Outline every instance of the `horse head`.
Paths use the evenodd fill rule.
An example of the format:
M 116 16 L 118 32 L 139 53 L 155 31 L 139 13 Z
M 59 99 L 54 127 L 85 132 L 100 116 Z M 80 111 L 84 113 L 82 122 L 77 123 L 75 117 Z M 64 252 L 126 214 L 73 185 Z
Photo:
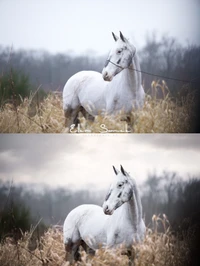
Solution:
M 130 43 L 123 35 L 120 31 L 120 37 L 117 37 L 113 32 L 112 34 L 115 41 L 115 46 L 111 50 L 108 58 L 102 71 L 103 79 L 106 81 L 111 81 L 115 75 L 116 75 L 122 71 L 122 70 L 130 67 L 132 63 L 132 59 L 133 59 L 135 53 L 135 49 Z
M 114 211 L 118 208 L 123 204 L 128 201 L 131 200 L 133 193 L 132 184 L 131 186 L 129 174 L 124 170 L 122 166 L 121 167 L 121 171 L 118 170 L 113 166 L 114 171 L 116 175 L 116 178 L 112 184 L 111 183 L 110 189 L 107 195 L 103 204 L 103 209 L 104 213 L 108 215 L 112 215 Z

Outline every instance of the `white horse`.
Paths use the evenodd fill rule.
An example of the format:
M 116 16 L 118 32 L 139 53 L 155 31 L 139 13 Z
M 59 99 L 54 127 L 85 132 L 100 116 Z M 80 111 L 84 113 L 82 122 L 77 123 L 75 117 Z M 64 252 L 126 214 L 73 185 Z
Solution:
M 135 182 L 121 165 L 121 171 L 117 170 L 113 166 L 116 176 L 114 181 L 112 184 L 103 204 L 103 208 L 99 206 L 90 204 L 86 205 L 81 205 L 72 210 L 68 215 L 65 220 L 63 229 L 64 233 L 64 241 L 66 253 L 66 260 L 80 260 L 79 247 L 82 246 L 87 253 L 95 254 L 95 251 L 101 247 L 116 248 L 124 244 L 125 248 L 129 251 L 129 256 L 133 244 L 143 240 L 145 232 L 145 225 L 142 216 L 142 207 L 138 189 Z
M 93 120 L 95 116 L 99 114 L 104 115 L 104 114 L 115 115 L 122 111 L 129 116 L 133 108 L 139 108 L 143 106 L 144 97 L 145 93 L 142 84 L 139 61 L 137 56 L 135 47 L 125 38 L 120 31 L 120 38 L 113 33 L 113 37 L 115 41 L 115 45 L 111 51 L 102 72 L 102 76 L 99 72 L 91 71 L 82 71 L 75 74 L 69 79 L 64 87 L 63 94 L 63 107 L 65 115 L 65 125 L 68 127 L 73 124 L 77 125 L 79 122 L 78 115 L 80 110 L 86 118 Z

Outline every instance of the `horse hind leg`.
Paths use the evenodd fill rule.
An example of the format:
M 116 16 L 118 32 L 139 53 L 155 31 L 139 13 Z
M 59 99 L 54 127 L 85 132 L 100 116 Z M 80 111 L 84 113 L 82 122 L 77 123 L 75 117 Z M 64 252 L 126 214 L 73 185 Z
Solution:
M 81 261 L 81 256 L 79 252 L 79 248 L 81 243 L 81 241 L 76 242 L 78 243 L 73 243 L 71 239 L 70 238 L 66 244 L 65 242 L 65 260 L 70 262 L 71 265 L 74 261 Z
M 68 239 L 67 243 L 65 243 L 65 260 L 70 262 L 70 265 L 73 261 L 72 250 L 73 244 L 71 239 Z
M 94 122 L 94 118 L 95 120 L 94 116 L 90 115 L 85 109 L 82 105 L 80 111 L 81 112 L 85 119 L 90 121 L 93 122 Z
M 94 250 L 91 248 L 82 240 L 81 243 L 81 245 L 86 253 L 92 256 L 96 255 L 95 254 L 95 250 Z
M 81 261 L 81 255 L 79 251 L 79 246 L 75 245 L 72 250 L 72 254 L 74 258 L 75 261 Z
M 80 122 L 78 117 L 80 109 L 80 106 L 79 106 L 75 108 L 74 109 L 70 107 L 68 107 L 68 108 L 64 110 L 65 120 L 65 127 L 71 128 L 70 127 L 74 124 L 76 128 Z

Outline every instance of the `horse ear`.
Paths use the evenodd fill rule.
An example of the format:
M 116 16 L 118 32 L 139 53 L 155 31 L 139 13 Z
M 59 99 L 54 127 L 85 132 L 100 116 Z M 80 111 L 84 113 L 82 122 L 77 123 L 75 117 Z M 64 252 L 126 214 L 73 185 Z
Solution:
M 120 38 L 118 37 L 117 37 L 112 31 L 112 35 L 115 41 L 116 41 Z
M 127 174 L 123 167 L 122 166 L 121 164 L 121 172 L 125 177 Z
M 113 169 L 116 175 L 120 172 L 113 166 Z
M 120 37 L 123 42 L 126 42 L 126 39 L 121 32 L 120 30 Z

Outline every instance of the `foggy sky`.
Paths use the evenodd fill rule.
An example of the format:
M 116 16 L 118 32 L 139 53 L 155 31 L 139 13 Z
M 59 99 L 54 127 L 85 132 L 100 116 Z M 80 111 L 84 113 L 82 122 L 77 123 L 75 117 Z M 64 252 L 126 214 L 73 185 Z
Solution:
M 155 0 L 151 1 L 145 0 L 112 0 L 108 1 L 104 0 L 73 0 L 0 0 L 0 45 L 9 46 L 13 46 L 13 49 L 23 48 L 30 49 L 44 49 L 53 52 L 65 52 L 71 50 L 78 54 L 88 52 L 92 50 L 100 54 L 105 54 L 109 51 L 113 44 L 111 33 L 113 31 L 118 34 L 120 29 L 125 36 L 132 38 L 136 47 L 140 48 L 145 42 L 146 33 L 156 31 L 160 37 L 163 33 L 173 37 L 183 44 L 189 43 L 200 44 L 199 18 L 200 10 L 200 0 Z
M 188 134 L 175 135 L 171 134 L 165 134 L 115 135 L 103 135 L 99 134 L 83 135 L 52 135 L 0 134 L 0 178 L 11 181 L 12 179 L 16 183 L 20 182 L 29 183 L 42 183 L 54 186 L 63 186 L 70 188 L 106 189 L 112 181 L 114 177 L 112 166 L 113 165 L 119 168 L 121 163 L 131 176 L 136 178 L 138 184 L 141 184 L 147 177 L 148 173 L 168 171 L 175 171 L 184 178 L 191 176 L 200 174 L 200 135 Z

